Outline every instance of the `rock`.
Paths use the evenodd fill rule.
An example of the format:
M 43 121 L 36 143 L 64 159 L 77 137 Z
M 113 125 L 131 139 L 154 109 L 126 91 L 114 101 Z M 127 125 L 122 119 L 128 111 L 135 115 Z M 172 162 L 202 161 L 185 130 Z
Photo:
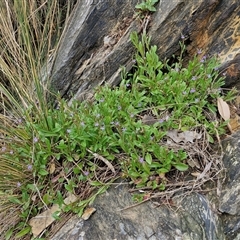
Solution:
M 219 210 L 222 212 L 234 215 L 238 214 L 240 207 L 240 171 L 239 173 L 240 165 L 239 157 L 240 155 L 240 134 L 238 131 L 237 133 L 228 138 L 227 140 L 223 141 L 225 152 L 225 154 L 223 160 L 224 165 L 227 171 L 227 176 L 226 180 L 223 185 L 223 189 L 219 200 L 220 201 Z
M 225 0 L 221 1 L 217 0 L 209 1 L 185 1 L 180 0 L 176 1 L 161 1 L 156 16 L 153 17 L 152 26 L 149 32 L 153 39 L 153 43 L 159 46 L 159 52 L 160 56 L 169 58 L 179 50 L 179 46 L 178 42 L 182 34 L 185 38 L 185 42 L 187 46 L 187 52 L 188 56 L 184 56 L 186 60 L 196 54 L 197 50 L 202 50 L 202 56 L 211 56 L 219 54 L 221 65 L 219 68 L 222 73 L 226 72 L 226 85 L 240 88 L 238 81 L 240 73 L 240 46 L 239 29 L 240 21 L 239 17 L 240 11 L 240 7 L 237 1 L 229 1 Z
M 138 1 L 95 1 L 83 0 L 77 4 L 72 14 L 69 22 L 61 40 L 52 65 L 48 65 L 51 69 L 51 73 L 50 77 L 53 88 L 59 91 L 64 96 L 78 93 L 78 99 L 87 90 L 93 89 L 95 86 L 100 85 L 104 82 L 110 82 L 116 84 L 114 75 L 118 75 L 121 64 L 125 66 L 131 61 L 133 53 L 133 47 L 130 42 L 129 37 L 130 32 L 135 29 L 132 25 L 133 19 L 134 8 Z
M 85 221 L 75 215 L 51 240 L 80 239 L 88 240 L 100 239 L 111 240 L 116 239 L 127 240 L 134 239 L 143 240 L 147 239 L 156 240 L 205 240 L 223 240 L 224 236 L 223 231 L 219 222 L 218 217 L 211 209 L 211 205 L 205 197 L 199 194 L 194 193 L 185 197 L 183 202 L 181 197 L 175 197 L 173 201 L 178 208 L 174 207 L 171 209 L 167 206 L 158 206 L 152 202 L 147 202 L 133 207 L 132 195 L 128 192 L 130 186 L 119 183 L 118 187 L 111 187 L 108 191 L 97 198 L 93 205 L 98 210 L 89 220 Z
M 139 32 L 143 28 L 142 23 L 134 13 L 137 0 L 115 1 L 111 0 L 105 1 L 92 1 L 84 0 L 77 3 L 69 21 L 52 62 L 48 66 L 48 76 L 54 89 L 60 92 L 63 97 L 70 98 L 73 94 L 76 99 L 86 98 L 86 93 L 93 90 L 96 86 L 106 83 L 113 85 L 119 84 L 120 76 L 121 66 L 126 66 L 129 71 L 133 64 L 132 60 L 134 49 L 129 39 L 130 33 L 135 30 Z M 183 35 L 187 49 L 184 58 L 186 61 L 194 56 L 198 50 L 203 51 L 201 55 L 211 56 L 219 53 L 221 61 L 219 68 L 222 73 L 226 73 L 226 86 L 235 86 L 240 88 L 238 81 L 240 70 L 240 55 L 239 20 L 240 5 L 237 0 L 230 1 L 226 0 L 196 1 L 174 0 L 176 1 L 161 1 L 156 5 L 157 11 L 149 17 L 148 32 L 152 39 L 152 43 L 158 46 L 161 59 L 167 58 L 171 58 L 173 54 L 178 54 L 180 49 L 179 42 Z
M 240 131 L 231 136 L 227 139 L 223 141 L 223 147 L 225 150 L 225 154 L 223 158 L 223 163 L 226 170 L 226 179 L 222 186 L 222 190 L 221 194 L 219 198 L 219 209 L 223 214 L 224 230 L 229 238 L 229 239 L 233 239 L 236 233 L 240 233 L 240 196 L 239 198 L 240 192 L 240 171 L 239 173 L 240 165 Z

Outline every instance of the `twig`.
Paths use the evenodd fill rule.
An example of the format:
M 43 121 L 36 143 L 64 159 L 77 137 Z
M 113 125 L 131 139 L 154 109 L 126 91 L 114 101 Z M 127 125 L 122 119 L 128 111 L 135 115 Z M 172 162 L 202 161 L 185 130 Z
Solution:
M 150 198 L 143 200 L 143 201 L 132 205 L 118 210 L 116 211 L 124 211 L 137 206 L 141 205 L 141 204 L 146 202 L 150 200 L 152 198 Z
M 95 158 L 100 160 L 104 162 L 109 168 L 112 172 L 113 173 L 115 174 L 116 172 L 113 166 L 107 159 L 96 153 L 93 153 L 91 150 L 87 149 L 88 152 L 92 154 Z

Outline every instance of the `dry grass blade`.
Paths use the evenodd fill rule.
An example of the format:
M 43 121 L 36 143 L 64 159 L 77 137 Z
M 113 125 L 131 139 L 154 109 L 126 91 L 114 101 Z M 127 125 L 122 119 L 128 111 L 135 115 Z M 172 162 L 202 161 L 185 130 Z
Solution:
M 98 154 L 94 153 L 90 150 L 88 149 L 87 151 L 91 153 L 95 158 L 100 160 L 104 162 L 109 168 L 112 172 L 113 173 L 115 174 L 116 172 L 114 166 L 105 158 Z

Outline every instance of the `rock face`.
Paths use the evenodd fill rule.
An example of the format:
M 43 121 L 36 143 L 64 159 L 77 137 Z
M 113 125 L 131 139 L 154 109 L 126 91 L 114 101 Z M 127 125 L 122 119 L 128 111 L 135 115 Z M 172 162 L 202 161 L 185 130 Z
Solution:
M 229 239 L 233 239 L 237 232 L 238 234 L 236 239 L 240 239 L 240 196 L 239 198 L 240 190 L 240 179 L 239 175 L 240 163 L 240 132 L 236 133 L 227 139 L 223 142 L 223 146 L 225 150 L 225 155 L 223 161 L 225 167 L 227 171 L 226 179 L 223 185 L 223 188 L 219 198 L 219 209 L 223 214 L 223 223 L 224 229 Z
M 225 140 L 223 144 L 226 151 L 224 158 L 224 162 L 226 169 L 226 180 L 222 186 L 222 191 L 216 201 L 208 200 L 207 196 L 197 193 L 192 193 L 184 197 L 178 196 L 173 197 L 171 206 L 160 205 L 156 202 L 152 201 L 147 202 L 134 206 L 132 195 L 128 192 L 129 186 L 125 183 L 119 183 L 119 185 L 111 187 L 107 192 L 99 196 L 94 203 L 92 207 L 96 208 L 96 212 L 86 221 L 76 216 L 70 219 L 67 223 L 51 240 L 79 239 L 92 240 L 98 239 L 111 240 L 115 239 L 128 240 L 144 240 L 146 239 L 155 240 L 235 240 L 240 239 L 240 225 L 239 190 L 240 181 L 238 168 L 240 161 L 239 142 L 240 144 L 240 131 Z M 212 190 L 212 194 L 216 196 L 215 190 Z
M 128 192 L 128 186 L 119 184 L 118 187 L 109 189 L 108 193 L 99 196 L 93 206 L 98 210 L 89 220 L 85 221 L 76 217 L 72 218 L 68 223 L 52 240 L 77 239 L 83 239 L 87 240 L 100 239 L 110 240 L 117 239 L 125 240 L 134 239 L 143 240 L 148 239 L 155 240 L 194 239 L 221 240 L 225 238 L 217 216 L 210 208 L 210 204 L 204 196 L 195 193 L 188 196 L 180 203 L 175 199 L 176 203 L 180 206 L 178 211 L 169 208 L 165 206 L 158 206 L 151 202 L 146 203 L 124 210 L 120 210 L 133 204 L 131 196 Z
M 61 41 L 51 69 L 51 74 L 50 76 L 52 85 L 56 90 L 60 91 L 62 95 L 66 97 L 74 93 L 79 98 L 87 91 L 104 82 L 111 82 L 116 85 L 114 74 L 118 75 L 120 66 L 131 62 L 131 57 L 133 53 L 133 46 L 131 46 L 129 38 L 130 29 L 132 29 L 134 8 L 138 1 L 95 1 L 83 0 L 76 5 L 71 18 Z
M 84 98 L 86 93 L 91 90 L 96 86 L 106 83 L 114 85 L 120 82 L 120 66 L 126 66 L 129 70 L 133 64 L 132 60 L 134 48 L 129 40 L 129 36 L 132 31 L 141 31 L 143 27 L 143 22 L 134 12 L 134 8 L 138 1 L 136 0 L 115 1 L 111 0 L 103 1 L 96 1 L 82 0 L 77 3 L 66 28 L 55 55 L 47 70 L 53 89 L 60 91 L 61 95 L 68 98 L 73 95 L 76 98 Z M 226 0 L 197 1 L 183 0 L 165 1 L 160 1 L 156 6 L 157 11 L 150 16 L 147 27 L 148 33 L 152 38 L 152 44 L 156 44 L 159 49 L 159 54 L 162 59 L 166 57 L 170 59 L 173 54 L 178 54 L 180 48 L 179 44 L 182 34 L 185 38 L 185 43 L 187 47 L 186 60 L 196 54 L 197 50 L 202 50 L 202 56 L 206 55 L 210 56 L 215 54 L 219 54 L 221 61 L 220 71 L 227 73 L 226 85 L 240 87 L 239 83 L 240 65 L 240 43 L 239 32 L 240 20 L 239 16 L 240 12 L 240 6 L 237 0 L 230 1 Z

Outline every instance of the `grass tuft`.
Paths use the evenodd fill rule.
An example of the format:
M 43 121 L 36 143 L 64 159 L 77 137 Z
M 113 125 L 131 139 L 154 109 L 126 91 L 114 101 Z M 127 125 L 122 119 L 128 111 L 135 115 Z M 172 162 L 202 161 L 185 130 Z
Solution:
M 66 21 L 73 6 L 74 1 L 60 4 L 60 1 L 54 0 L 47 1 L 41 0 L 12 1 L 4 0 L 0 2 L 0 105 L 0 136 L 1 140 L 0 145 L 0 197 L 1 235 L 7 229 L 15 226 L 16 228 L 10 236 L 14 237 L 15 233 L 22 229 L 22 225 L 17 226 L 20 218 L 19 210 L 22 208 L 12 201 L 20 192 L 16 190 L 16 186 L 25 179 L 25 181 L 31 181 L 34 177 L 28 172 L 23 171 L 24 164 L 21 158 L 16 156 L 11 146 L 13 144 L 16 148 L 20 148 L 29 144 L 29 136 L 25 128 L 19 128 L 18 126 L 26 122 L 33 122 L 40 118 L 44 120 L 47 116 L 49 105 L 46 100 L 47 88 L 47 83 L 43 84 L 40 79 L 42 68 L 56 47 Z M 5 155 L 7 153 L 11 154 L 9 156 Z M 2 240 L 5 237 L 1 236 Z

